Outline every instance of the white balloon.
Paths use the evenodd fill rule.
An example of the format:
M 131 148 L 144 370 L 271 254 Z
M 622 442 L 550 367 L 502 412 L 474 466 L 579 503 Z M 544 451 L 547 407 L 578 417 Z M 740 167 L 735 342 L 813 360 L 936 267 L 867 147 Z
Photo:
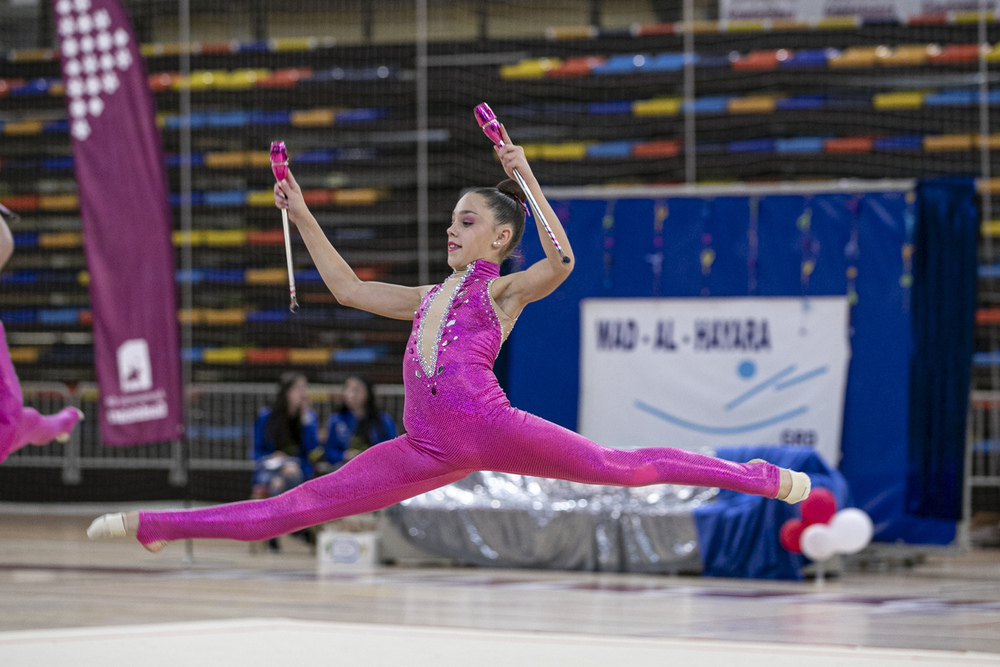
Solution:
M 835 552 L 833 536 L 829 526 L 825 524 L 813 524 L 805 528 L 800 539 L 800 547 L 804 555 L 814 561 L 824 561 L 831 557 Z
M 873 533 L 873 524 L 869 516 L 862 510 L 855 508 L 847 508 L 837 512 L 831 520 L 829 527 L 832 534 L 836 552 L 843 554 L 851 554 L 861 551 L 871 540 Z

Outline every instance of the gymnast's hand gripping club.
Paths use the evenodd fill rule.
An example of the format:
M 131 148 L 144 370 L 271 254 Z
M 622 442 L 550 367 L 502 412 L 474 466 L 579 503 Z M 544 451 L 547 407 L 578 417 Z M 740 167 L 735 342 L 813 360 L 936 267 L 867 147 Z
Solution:
M 490 107 L 484 102 L 475 107 L 474 111 L 476 119 L 484 133 L 489 137 L 498 148 L 504 146 L 500 125 Z M 523 178 L 515 168 L 514 175 L 530 204 L 534 215 L 542 224 L 555 248 L 560 256 L 563 263 L 569 263 L 570 259 L 563 251 L 540 207 L 532 194 Z
M 298 310 L 292 258 L 292 254 L 287 209 L 281 209 L 284 237 L 290 294 L 290 310 L 293 314 Z M 279 183 L 287 177 L 288 159 L 284 142 L 272 142 L 270 160 L 273 174 Z

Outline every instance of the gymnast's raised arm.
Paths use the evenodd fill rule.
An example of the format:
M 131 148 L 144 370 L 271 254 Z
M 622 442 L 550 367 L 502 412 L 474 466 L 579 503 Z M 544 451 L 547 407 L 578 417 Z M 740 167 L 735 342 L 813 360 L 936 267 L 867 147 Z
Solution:
M 330 242 L 303 200 L 301 189 L 289 169 L 285 180 L 275 184 L 274 193 L 276 206 L 280 209 L 287 209 L 289 219 L 296 225 L 317 268 L 326 285 L 340 304 L 394 319 L 411 320 L 429 286 L 421 287 L 409 287 L 380 282 L 360 280 L 352 269 Z

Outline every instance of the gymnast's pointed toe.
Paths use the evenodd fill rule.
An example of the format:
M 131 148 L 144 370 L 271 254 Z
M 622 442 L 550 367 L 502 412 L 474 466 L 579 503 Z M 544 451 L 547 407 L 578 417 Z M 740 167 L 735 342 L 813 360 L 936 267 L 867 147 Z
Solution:
M 94 520 L 87 531 L 88 538 L 92 540 L 105 540 L 124 537 L 128 535 L 125 525 L 125 515 L 122 513 L 106 514 Z
M 808 475 L 802 472 L 782 469 L 782 473 L 783 479 L 787 472 L 789 480 L 787 495 L 779 495 L 778 499 L 791 504 L 796 504 L 804 500 L 809 496 L 811 489 L 811 481 Z M 783 482 L 782 486 L 785 486 Z

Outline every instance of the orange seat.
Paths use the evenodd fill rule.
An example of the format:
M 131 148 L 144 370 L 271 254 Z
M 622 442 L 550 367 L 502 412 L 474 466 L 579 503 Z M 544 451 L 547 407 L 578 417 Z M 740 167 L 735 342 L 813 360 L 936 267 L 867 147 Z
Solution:
M 781 59 L 779 50 L 768 50 L 766 51 L 752 51 L 749 53 L 741 56 L 732 62 L 732 69 L 736 71 L 761 71 L 776 70 Z
M 657 141 L 640 143 L 634 144 L 632 153 L 634 157 L 647 158 L 658 158 L 673 157 L 678 155 L 680 151 L 680 142 L 677 140 L 663 140 Z
M 928 62 L 935 64 L 964 64 L 977 62 L 979 57 L 979 45 L 975 44 L 951 44 L 945 46 L 939 51 L 928 56 Z
M 827 139 L 824 143 L 824 152 L 829 153 L 860 153 L 871 152 L 873 145 L 873 139 L 870 137 L 845 137 L 839 138 Z
M 569 58 L 556 67 L 548 71 L 547 76 L 552 77 L 563 77 L 584 76 L 590 74 L 593 68 L 606 62 L 607 58 L 598 56 Z

